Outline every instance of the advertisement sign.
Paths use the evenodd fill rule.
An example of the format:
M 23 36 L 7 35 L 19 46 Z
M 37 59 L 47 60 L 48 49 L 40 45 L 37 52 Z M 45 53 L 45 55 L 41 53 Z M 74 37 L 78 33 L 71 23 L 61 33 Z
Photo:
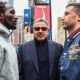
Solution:
M 24 9 L 24 26 L 29 26 L 31 23 L 31 9 Z
M 35 4 L 49 4 L 49 0 L 35 0 Z
M 49 26 L 50 28 L 50 5 L 35 5 L 34 8 L 34 20 L 39 19 L 37 18 L 42 18 L 47 20 Z

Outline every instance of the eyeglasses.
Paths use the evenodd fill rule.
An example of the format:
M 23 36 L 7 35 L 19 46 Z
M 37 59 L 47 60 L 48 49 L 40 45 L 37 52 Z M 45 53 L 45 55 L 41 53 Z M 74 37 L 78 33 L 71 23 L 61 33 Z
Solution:
M 49 28 L 45 27 L 34 27 L 35 32 L 36 31 L 40 31 L 38 30 L 42 29 L 40 30 L 45 31 Z

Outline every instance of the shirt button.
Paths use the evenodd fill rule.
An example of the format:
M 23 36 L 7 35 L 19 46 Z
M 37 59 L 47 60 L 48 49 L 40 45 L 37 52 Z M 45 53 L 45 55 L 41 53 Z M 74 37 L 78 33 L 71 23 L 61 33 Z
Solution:
M 64 56 L 66 56 L 66 53 L 64 53 Z
M 67 39 L 68 43 L 70 40 L 71 39 Z
M 60 70 L 63 70 L 63 67 L 61 67 Z

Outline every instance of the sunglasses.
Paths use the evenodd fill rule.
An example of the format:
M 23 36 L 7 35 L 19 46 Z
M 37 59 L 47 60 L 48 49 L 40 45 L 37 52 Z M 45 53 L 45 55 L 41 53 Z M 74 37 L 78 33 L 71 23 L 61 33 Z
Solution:
M 42 29 L 40 30 L 45 31 L 49 28 L 45 27 L 34 27 L 35 32 L 36 31 L 40 31 L 38 30 Z

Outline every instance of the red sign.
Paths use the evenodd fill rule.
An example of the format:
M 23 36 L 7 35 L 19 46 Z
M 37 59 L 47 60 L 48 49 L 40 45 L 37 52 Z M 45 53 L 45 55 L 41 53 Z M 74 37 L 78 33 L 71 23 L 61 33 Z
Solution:
M 46 19 L 48 23 L 48 24 L 50 28 L 50 6 L 48 5 L 35 5 L 34 8 L 34 20 L 40 18 Z

